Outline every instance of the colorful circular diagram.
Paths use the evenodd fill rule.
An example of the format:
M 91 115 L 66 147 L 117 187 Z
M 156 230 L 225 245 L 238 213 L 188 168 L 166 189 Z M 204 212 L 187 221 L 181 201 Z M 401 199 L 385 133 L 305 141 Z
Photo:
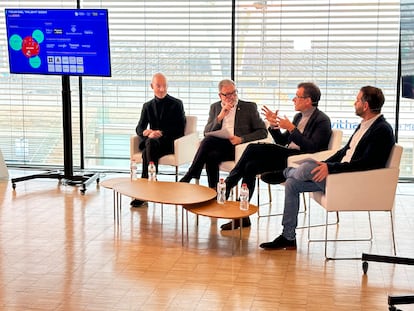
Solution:
M 30 58 L 38 55 L 40 51 L 40 47 L 38 42 L 31 36 L 28 36 L 24 38 L 22 44 L 22 53 L 28 58 Z
M 21 50 L 22 46 L 23 39 L 22 41 L 22 39 L 19 35 L 15 34 L 10 37 L 9 42 L 10 47 L 14 50 L 17 51 Z
M 26 58 L 28 58 L 29 63 L 32 68 L 39 68 L 41 65 L 41 58 L 39 57 L 40 49 L 40 45 L 44 40 L 44 34 L 41 30 L 37 29 L 33 31 L 31 36 L 26 36 L 23 40 L 20 35 L 16 34 L 12 35 L 9 40 L 9 44 L 12 49 L 16 51 L 21 51 Z

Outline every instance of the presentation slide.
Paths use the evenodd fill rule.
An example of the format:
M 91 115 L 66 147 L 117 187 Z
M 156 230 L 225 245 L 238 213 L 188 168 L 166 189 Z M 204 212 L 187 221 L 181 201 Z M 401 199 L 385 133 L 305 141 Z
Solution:
M 45 74 L 91 76 L 111 76 L 108 22 L 108 12 L 104 9 L 89 10 L 75 9 L 5 9 L 6 19 L 10 73 L 33 74 Z

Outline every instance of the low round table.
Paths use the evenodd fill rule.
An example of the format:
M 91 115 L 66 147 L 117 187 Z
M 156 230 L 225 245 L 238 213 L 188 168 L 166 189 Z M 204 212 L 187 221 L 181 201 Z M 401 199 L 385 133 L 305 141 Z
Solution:
M 132 180 L 129 178 L 115 178 L 101 182 L 102 186 L 113 189 L 114 193 L 114 217 L 117 218 L 117 222 L 119 225 L 122 198 L 122 194 L 139 200 L 165 204 L 179 205 L 183 206 L 189 204 L 199 203 L 210 200 L 216 197 L 216 191 L 208 187 L 195 184 L 176 182 L 154 181 L 150 181 L 147 179 L 140 178 L 136 180 Z M 182 233 L 184 232 L 184 213 L 182 210 Z M 163 217 L 163 209 L 161 209 L 161 217 Z M 184 243 L 182 234 L 182 244 Z
M 249 209 L 245 211 L 240 209 L 240 202 L 236 201 L 227 201 L 223 204 L 219 204 L 215 198 L 211 200 L 199 203 L 182 205 L 186 211 L 199 215 L 215 218 L 232 219 L 232 230 L 234 233 L 234 222 L 237 218 L 240 222 L 240 247 L 242 244 L 242 219 L 256 213 L 258 210 L 258 206 L 249 203 Z M 188 219 L 187 221 L 187 238 L 188 236 Z
M 120 193 L 140 200 L 166 204 L 183 205 L 204 202 L 216 197 L 216 191 L 208 187 L 195 184 L 178 182 L 150 181 L 140 178 L 131 182 L 132 180 L 116 183 L 112 186 L 114 190 Z

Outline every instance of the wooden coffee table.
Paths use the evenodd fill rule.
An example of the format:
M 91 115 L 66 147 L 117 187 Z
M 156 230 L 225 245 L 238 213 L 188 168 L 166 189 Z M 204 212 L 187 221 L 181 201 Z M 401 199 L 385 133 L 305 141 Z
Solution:
M 139 178 L 138 180 L 130 181 L 132 180 L 115 183 L 112 188 L 120 194 L 129 196 L 140 200 L 166 204 L 183 205 L 204 202 L 216 197 L 216 191 L 208 187 L 189 183 L 175 182 L 157 181 L 153 182 L 146 179 Z
M 119 221 L 121 210 L 122 195 L 141 200 L 164 204 L 181 205 L 186 211 L 186 215 L 188 216 L 188 212 L 207 217 L 228 219 L 232 220 L 232 225 L 234 230 L 234 220 L 250 216 L 258 211 L 258 207 L 250 203 L 249 210 L 245 211 L 240 210 L 238 201 L 226 201 L 225 204 L 218 204 L 216 200 L 216 191 L 208 187 L 190 183 L 172 182 L 159 181 L 153 182 L 140 178 L 136 180 L 130 180 L 130 178 L 113 178 L 101 182 L 100 185 L 114 190 L 114 217 Z M 182 213 L 182 244 L 184 244 L 184 210 Z M 186 225 L 187 238 L 188 236 L 188 217 L 187 217 Z M 240 244 L 242 241 L 242 230 L 240 230 Z
M 234 223 L 236 219 L 240 220 L 240 248 L 242 244 L 242 219 L 256 213 L 258 211 L 258 207 L 250 203 L 249 206 L 249 210 L 245 211 L 240 210 L 240 202 L 236 201 L 227 201 L 223 204 L 217 203 L 216 199 L 211 199 L 211 200 L 198 203 L 182 205 L 187 212 L 195 213 L 193 214 L 215 218 L 219 218 L 228 219 L 232 220 L 232 231 L 234 232 Z M 188 219 L 187 221 L 187 238 L 188 236 Z M 234 234 L 233 235 L 233 241 L 234 239 Z M 234 249 L 234 247 L 231 248 Z
M 113 178 L 101 182 L 100 185 L 107 188 L 113 189 L 114 193 L 114 221 L 115 219 L 118 225 L 120 221 L 121 210 L 122 194 L 139 200 L 165 204 L 182 205 L 198 203 L 211 200 L 216 197 L 216 191 L 208 187 L 195 184 L 176 182 L 157 181 L 153 182 L 140 178 L 136 180 L 132 180 L 129 178 Z M 184 221 L 182 221 L 182 232 L 184 232 Z M 163 207 L 161 210 L 161 219 L 163 216 Z M 182 211 L 182 220 L 184 220 L 184 214 Z M 183 243 L 183 236 L 182 238 L 182 245 Z

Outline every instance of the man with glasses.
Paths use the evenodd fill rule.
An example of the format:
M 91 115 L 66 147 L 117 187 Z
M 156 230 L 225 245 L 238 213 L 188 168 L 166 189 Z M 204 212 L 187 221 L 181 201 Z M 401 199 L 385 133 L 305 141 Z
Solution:
M 371 86 L 365 86 L 360 89 L 354 104 L 355 110 L 355 114 L 362 118 L 360 125 L 358 126 L 346 145 L 325 161 L 306 161 L 296 168 L 289 168 L 285 169 L 284 174 L 286 177 L 284 210 L 282 222 L 283 228 L 282 234 L 271 242 L 260 243 L 260 247 L 264 249 L 274 250 L 283 249 L 297 249 L 296 236 L 297 218 L 299 207 L 299 195 L 303 192 L 308 192 L 325 191 L 326 179 L 329 174 L 357 171 L 363 171 L 385 167 L 391 151 L 395 143 L 395 139 L 392 127 L 381 114 L 381 110 L 385 100 L 381 89 Z
M 188 171 L 179 182 L 190 182 L 192 178 L 199 179 L 205 165 L 208 179 L 208 186 L 215 189 L 219 178 L 219 166 L 222 161 L 231 161 L 235 159 L 235 145 L 251 141 L 265 138 L 267 134 L 265 123 L 261 118 L 255 103 L 241 100 L 238 97 L 235 81 L 226 79 L 219 82 L 218 86 L 220 101 L 213 103 L 210 107 L 209 115 L 207 123 L 204 129 L 204 138 L 201 142 L 198 150 Z
M 321 95 L 320 89 L 313 83 L 307 82 L 302 82 L 297 87 L 296 95 L 293 99 L 295 110 L 298 111 L 291 122 L 286 116 L 280 116 L 277 109 L 274 113 L 268 107 L 264 106 L 262 110 L 270 125 L 269 130 L 276 144 L 265 144 L 261 143 L 249 144 L 233 170 L 231 171 L 226 179 L 226 198 L 228 198 L 231 190 L 242 178 L 242 183 L 246 183 L 250 191 L 250 200 L 254 192 L 256 175 L 264 172 L 275 171 L 274 176 L 279 179 L 287 165 L 287 158 L 292 155 L 303 153 L 313 153 L 327 149 L 332 131 L 329 117 L 317 108 Z M 221 230 L 231 230 L 232 226 L 231 222 L 221 225 Z M 251 226 L 249 217 L 243 219 L 243 227 Z M 235 229 L 240 228 L 240 220 L 235 220 Z M 271 183 L 279 183 L 284 180 L 278 180 Z

